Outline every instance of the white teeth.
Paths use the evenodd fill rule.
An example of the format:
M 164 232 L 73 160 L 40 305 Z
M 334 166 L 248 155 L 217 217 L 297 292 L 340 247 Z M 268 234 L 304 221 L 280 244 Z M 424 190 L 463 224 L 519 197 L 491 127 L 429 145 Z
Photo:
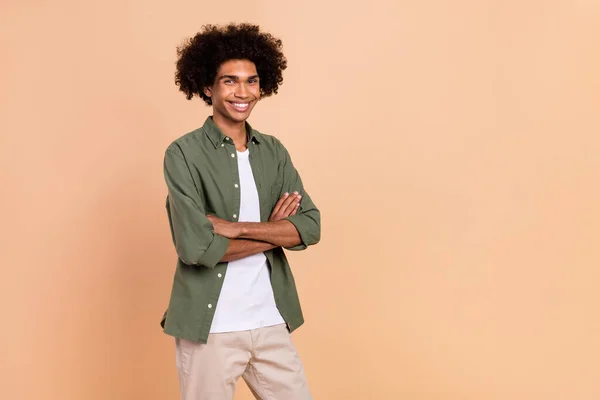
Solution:
M 233 105 L 240 108 L 244 108 L 248 106 L 249 103 L 233 103 Z

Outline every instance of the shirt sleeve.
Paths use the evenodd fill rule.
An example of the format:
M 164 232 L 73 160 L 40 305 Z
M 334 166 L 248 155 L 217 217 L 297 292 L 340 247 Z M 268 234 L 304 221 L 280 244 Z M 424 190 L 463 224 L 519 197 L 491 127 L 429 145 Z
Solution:
M 205 214 L 205 208 L 184 156 L 178 147 L 171 145 L 165 153 L 164 164 L 164 175 L 168 189 L 167 210 L 171 225 L 171 232 L 177 253 L 182 262 L 188 265 L 200 265 L 213 268 L 217 265 L 226 253 L 230 240 L 214 232 L 214 227 Z
M 298 191 L 302 196 L 300 206 L 296 214 L 285 218 L 293 224 L 299 233 L 302 242 L 298 245 L 291 247 L 286 247 L 286 249 L 294 251 L 303 250 L 312 245 L 317 244 L 320 240 L 321 229 L 320 224 L 320 212 L 313 202 L 310 196 L 305 190 L 300 176 L 293 164 L 289 152 L 280 142 L 280 161 L 283 172 L 283 191 L 291 192 Z

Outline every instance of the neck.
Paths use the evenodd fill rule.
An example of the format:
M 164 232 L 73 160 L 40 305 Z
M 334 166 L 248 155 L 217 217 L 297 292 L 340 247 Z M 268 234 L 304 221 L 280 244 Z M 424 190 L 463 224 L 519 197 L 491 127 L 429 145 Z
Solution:
M 213 120 L 219 129 L 228 137 L 232 138 L 237 148 L 245 148 L 247 141 L 247 137 L 246 126 L 245 121 L 240 122 L 234 121 L 229 120 L 222 117 L 218 114 L 214 112 Z

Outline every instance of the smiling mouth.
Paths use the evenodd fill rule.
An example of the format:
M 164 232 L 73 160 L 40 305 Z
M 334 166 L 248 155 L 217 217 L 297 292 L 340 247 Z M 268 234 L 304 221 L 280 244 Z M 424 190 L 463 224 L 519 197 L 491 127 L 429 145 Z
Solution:
M 244 112 L 248 110 L 251 103 L 252 102 L 234 102 L 228 101 L 228 102 L 235 110 L 240 112 Z

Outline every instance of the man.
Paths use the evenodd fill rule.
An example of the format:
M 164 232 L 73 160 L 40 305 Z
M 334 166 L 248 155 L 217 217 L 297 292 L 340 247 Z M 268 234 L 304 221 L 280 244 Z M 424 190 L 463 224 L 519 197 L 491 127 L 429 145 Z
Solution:
M 289 335 L 304 322 L 292 273 L 283 250 L 303 250 L 320 240 L 320 213 L 305 190 L 288 152 L 278 139 L 255 130 L 246 121 L 258 101 L 277 92 L 286 64 L 281 41 L 249 24 L 232 24 L 224 27 L 205 26 L 202 31 L 179 47 L 175 82 L 190 100 L 196 94 L 212 107 L 213 113 L 201 127 L 175 140 L 165 152 L 164 173 L 168 188 L 167 211 L 178 260 L 169 305 L 161 323 L 166 333 L 175 337 L 177 366 L 182 400 L 232 399 L 239 376 L 244 378 L 257 399 L 311 399 L 302 364 Z

